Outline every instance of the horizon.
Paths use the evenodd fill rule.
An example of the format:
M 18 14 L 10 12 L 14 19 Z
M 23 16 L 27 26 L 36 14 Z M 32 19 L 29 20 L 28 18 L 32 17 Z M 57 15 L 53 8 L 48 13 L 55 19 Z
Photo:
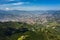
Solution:
M 51 10 L 53 9 L 47 10 L 24 10 L 12 9 L 6 10 L 8 9 L 0 9 L 0 11 L 60 11 L 60 10 Z

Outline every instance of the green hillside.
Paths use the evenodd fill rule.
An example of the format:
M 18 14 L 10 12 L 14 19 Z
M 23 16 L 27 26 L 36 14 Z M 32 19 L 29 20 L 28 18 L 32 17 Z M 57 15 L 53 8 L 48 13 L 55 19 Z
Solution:
M 33 25 L 21 22 L 0 22 L 0 40 L 60 40 L 60 24 L 55 22 L 49 23 L 45 25 L 46 24 L 33 24 Z

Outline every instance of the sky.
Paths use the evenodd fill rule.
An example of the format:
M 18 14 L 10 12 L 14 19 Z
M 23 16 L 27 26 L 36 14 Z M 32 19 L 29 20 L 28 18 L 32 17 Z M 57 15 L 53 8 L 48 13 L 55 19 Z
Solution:
M 0 9 L 3 10 L 28 10 L 26 11 L 30 10 L 28 11 L 33 10 L 60 10 L 60 0 L 0 0 Z

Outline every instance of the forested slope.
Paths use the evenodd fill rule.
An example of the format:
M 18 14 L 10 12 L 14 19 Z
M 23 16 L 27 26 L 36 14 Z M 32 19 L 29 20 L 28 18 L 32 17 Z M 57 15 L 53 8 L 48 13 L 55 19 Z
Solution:
M 33 25 L 21 22 L 0 22 L 0 40 L 60 40 L 60 25 L 57 23 L 53 24 L 55 23 L 48 23 L 47 25 L 39 24 L 33 24 Z

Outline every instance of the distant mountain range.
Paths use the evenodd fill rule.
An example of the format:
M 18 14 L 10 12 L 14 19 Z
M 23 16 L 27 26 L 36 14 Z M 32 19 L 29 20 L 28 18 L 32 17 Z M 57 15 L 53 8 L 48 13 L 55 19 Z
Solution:
M 60 22 L 60 10 L 52 10 L 42 11 L 44 10 L 36 11 L 27 11 L 15 10 L 0 10 L 0 20 L 1 22 L 12 21 L 24 22 L 29 23 L 33 23 L 33 24 L 37 22 L 37 23 L 41 23 L 42 24 L 47 22 L 51 22 L 55 21 Z

